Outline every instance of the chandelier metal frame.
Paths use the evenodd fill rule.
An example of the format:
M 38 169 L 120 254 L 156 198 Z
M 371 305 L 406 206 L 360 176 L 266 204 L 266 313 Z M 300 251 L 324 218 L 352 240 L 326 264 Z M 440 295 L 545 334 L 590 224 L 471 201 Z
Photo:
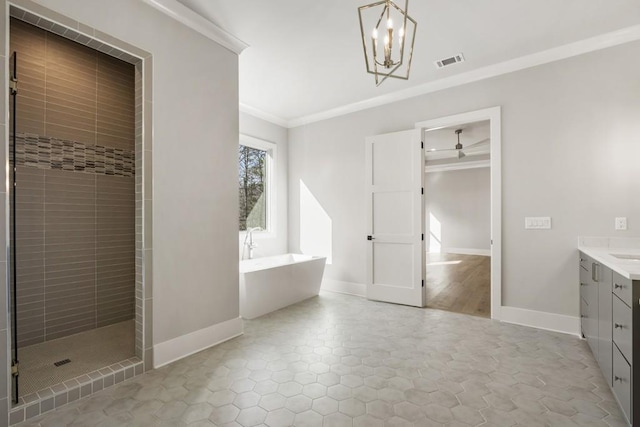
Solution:
M 376 87 L 381 85 L 386 79 L 390 77 L 404 80 L 408 80 L 410 72 L 417 27 L 417 22 L 408 15 L 408 0 L 405 0 L 405 5 L 404 10 L 397 5 L 393 0 L 382 0 L 359 7 L 358 10 L 362 41 L 367 72 L 375 76 Z M 403 23 L 400 29 L 400 56 L 398 60 L 394 61 L 392 57 L 393 51 L 393 29 L 390 16 L 392 8 L 398 12 L 403 16 Z M 371 46 L 368 46 L 364 28 L 363 15 L 363 11 L 373 8 L 381 8 L 380 14 L 371 36 Z M 384 53 L 382 61 L 378 61 L 378 52 L 377 35 L 381 25 L 386 15 L 387 21 L 387 27 L 382 31 L 386 32 L 384 47 Z M 405 49 L 407 30 L 407 24 L 412 25 L 411 40 L 408 52 L 408 57 L 406 61 L 406 75 L 395 74 L 405 63 Z

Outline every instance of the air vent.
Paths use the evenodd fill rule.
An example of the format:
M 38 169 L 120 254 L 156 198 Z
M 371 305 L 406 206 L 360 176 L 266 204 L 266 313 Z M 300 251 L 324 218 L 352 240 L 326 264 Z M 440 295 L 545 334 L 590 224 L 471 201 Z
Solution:
M 438 68 L 443 68 L 457 63 L 464 62 L 464 57 L 462 53 L 457 54 L 451 57 L 435 61 L 435 63 Z

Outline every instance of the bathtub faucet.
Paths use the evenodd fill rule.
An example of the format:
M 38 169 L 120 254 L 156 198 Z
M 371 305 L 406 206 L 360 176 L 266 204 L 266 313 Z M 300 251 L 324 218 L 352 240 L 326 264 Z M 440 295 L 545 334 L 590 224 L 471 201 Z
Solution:
M 253 240 L 253 232 L 256 231 L 261 231 L 263 230 L 259 227 L 248 228 L 244 243 L 244 247 L 248 248 L 248 259 L 252 259 L 253 257 L 253 249 L 255 249 L 258 245 Z M 243 249 L 243 256 L 244 254 L 244 248 Z

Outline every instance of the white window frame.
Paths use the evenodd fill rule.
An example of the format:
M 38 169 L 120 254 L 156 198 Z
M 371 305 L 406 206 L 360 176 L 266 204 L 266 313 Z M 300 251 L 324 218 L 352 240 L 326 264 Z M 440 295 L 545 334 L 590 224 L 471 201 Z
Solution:
M 266 230 L 255 232 L 254 236 L 267 237 L 275 236 L 276 218 L 275 212 L 276 208 L 276 176 L 275 176 L 277 164 L 277 146 L 275 143 L 243 134 L 240 134 L 239 141 L 239 145 L 245 146 L 267 152 L 265 168 L 267 179 L 265 185 L 265 190 L 266 196 L 265 200 L 266 206 Z M 246 234 L 247 230 L 239 230 L 239 234 Z

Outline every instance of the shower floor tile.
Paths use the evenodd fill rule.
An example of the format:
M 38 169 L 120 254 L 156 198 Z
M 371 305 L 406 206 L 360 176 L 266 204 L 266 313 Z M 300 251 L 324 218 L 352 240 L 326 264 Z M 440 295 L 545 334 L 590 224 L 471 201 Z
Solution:
M 135 328 L 134 319 L 66 337 L 17 349 L 20 364 L 19 389 L 21 397 L 26 395 L 110 365 L 135 356 Z M 54 363 L 66 359 L 70 359 L 69 363 L 56 367 Z

